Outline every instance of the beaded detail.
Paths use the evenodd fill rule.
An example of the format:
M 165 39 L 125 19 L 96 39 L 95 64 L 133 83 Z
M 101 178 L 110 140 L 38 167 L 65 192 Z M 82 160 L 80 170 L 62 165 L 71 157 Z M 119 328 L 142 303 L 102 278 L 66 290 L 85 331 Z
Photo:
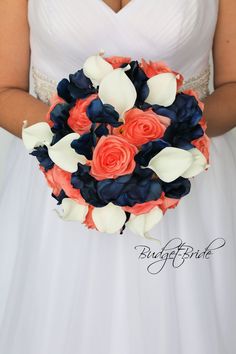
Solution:
M 36 95 L 36 97 L 45 103 L 50 105 L 50 99 L 53 93 L 55 93 L 57 88 L 57 81 L 51 79 L 46 75 L 37 69 L 36 67 L 32 66 L 32 76 L 34 81 L 33 83 L 34 87 L 34 91 Z M 209 88 L 210 68 L 209 64 L 208 67 L 197 75 L 183 82 L 183 86 L 179 89 L 179 93 L 184 90 L 192 89 L 198 92 L 200 100 L 209 95 Z

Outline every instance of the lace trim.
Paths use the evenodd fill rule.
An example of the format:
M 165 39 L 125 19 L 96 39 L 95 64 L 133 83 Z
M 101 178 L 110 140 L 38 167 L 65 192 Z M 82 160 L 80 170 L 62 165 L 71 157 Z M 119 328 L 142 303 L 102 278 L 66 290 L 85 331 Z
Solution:
M 50 99 L 53 93 L 56 92 L 57 85 L 57 81 L 51 79 L 46 75 L 37 69 L 36 67 L 32 66 L 32 76 L 34 81 L 33 86 L 34 84 L 34 90 L 36 97 L 45 103 L 50 105 Z M 198 92 L 200 100 L 209 95 L 209 88 L 210 68 L 209 64 L 208 67 L 197 75 L 185 81 L 184 81 L 183 85 L 179 91 L 180 92 L 187 89 L 192 89 Z

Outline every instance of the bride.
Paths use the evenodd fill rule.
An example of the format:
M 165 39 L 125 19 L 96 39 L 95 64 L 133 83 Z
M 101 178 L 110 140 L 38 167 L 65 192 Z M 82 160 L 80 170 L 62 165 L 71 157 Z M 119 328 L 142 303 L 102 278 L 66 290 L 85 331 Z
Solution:
M 236 68 L 235 64 L 236 46 L 236 4 L 234 0 L 133 0 L 129 1 L 105 0 L 9 0 L 0 2 L 0 126 L 12 134 L 14 138 L 9 150 L 4 175 L 4 187 L 0 197 L 0 354 L 145 354 L 198 354 L 234 354 L 236 349 L 236 257 L 236 216 L 235 199 L 236 155 L 235 140 L 232 128 L 236 126 Z M 130 56 L 135 59 L 162 60 L 185 77 L 185 88 L 194 88 L 205 103 L 204 113 L 208 123 L 207 133 L 211 137 L 210 168 L 192 181 L 191 193 L 182 200 L 177 208 L 166 213 L 162 221 L 153 228 L 152 234 L 159 242 L 142 238 L 128 230 L 122 235 L 101 233 L 74 222 L 64 222 L 53 211 L 55 204 L 36 161 L 24 148 L 21 138 L 22 121 L 27 120 L 29 125 L 43 120 L 49 108 L 49 99 L 58 81 L 79 69 L 87 57 L 98 53 L 102 47 L 106 55 Z M 214 91 L 209 93 L 209 56 L 213 52 L 214 76 Z

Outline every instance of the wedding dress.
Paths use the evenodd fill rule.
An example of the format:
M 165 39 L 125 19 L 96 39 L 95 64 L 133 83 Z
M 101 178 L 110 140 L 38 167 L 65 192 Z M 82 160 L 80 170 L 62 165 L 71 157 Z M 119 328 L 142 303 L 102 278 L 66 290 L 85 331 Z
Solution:
M 35 158 L 29 155 L 19 138 L 14 138 L 8 156 L 3 190 L 0 199 L 0 354 L 120 354 L 233 354 L 236 350 L 236 257 L 236 215 L 235 200 L 236 154 L 234 137 L 232 131 L 211 140 L 210 168 L 192 180 L 191 193 L 182 199 L 178 207 L 169 211 L 150 233 L 157 241 L 143 238 L 126 229 L 123 234 L 105 234 L 89 229 L 77 222 L 65 222 L 58 217 L 53 209 L 58 208 Z M 194 87 L 202 98 L 208 94 L 209 60 L 218 13 L 218 0 L 132 0 L 117 14 L 101 0 L 28 0 L 28 15 L 30 30 L 31 62 L 30 93 L 47 103 L 58 81 L 79 69 L 87 57 L 105 49 L 105 56 L 113 55 L 130 56 L 135 59 L 162 60 L 185 77 L 185 88 Z M 195 254 L 190 258 L 176 254 L 175 260 L 162 258 L 158 254 L 167 243 L 175 252 L 180 240 L 193 248 L 193 252 L 205 252 L 205 256 Z M 156 253 L 156 258 L 144 256 L 149 247 L 152 253 Z M 206 256 L 207 246 L 216 249 Z

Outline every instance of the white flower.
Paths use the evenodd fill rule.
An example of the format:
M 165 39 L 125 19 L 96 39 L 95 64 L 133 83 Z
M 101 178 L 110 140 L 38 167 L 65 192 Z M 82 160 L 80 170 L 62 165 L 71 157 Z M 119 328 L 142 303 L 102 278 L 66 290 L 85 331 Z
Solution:
M 55 144 L 51 146 L 48 147 L 48 154 L 52 161 L 58 166 L 64 170 L 70 172 L 75 172 L 77 169 L 77 165 L 79 161 L 81 164 L 85 164 L 87 160 L 85 156 L 77 153 L 76 152 L 71 146 L 72 141 L 77 139 L 81 136 L 80 135 L 76 133 L 70 133 L 64 137 Z
M 112 233 L 114 233 L 120 230 L 124 224 L 126 220 L 126 215 L 124 211 L 121 207 L 117 206 L 110 202 L 110 203 L 103 207 L 95 207 L 92 211 L 92 218 L 95 224 L 97 229 L 101 232 Z
M 149 89 L 149 93 L 148 96 L 145 101 L 150 104 L 157 104 L 166 107 L 171 105 L 174 101 L 176 97 L 177 89 L 177 84 L 176 75 L 172 73 L 161 73 L 163 74 L 158 74 L 154 76 L 147 80 L 147 84 Z
M 83 71 L 86 77 L 88 77 L 92 82 L 95 88 L 96 87 L 101 84 L 100 83 L 103 78 L 112 71 L 113 71 L 113 66 L 104 59 L 102 57 L 99 53 L 98 55 L 91 56 L 87 58 L 83 66 Z
M 147 213 L 142 214 L 138 215 L 131 214 L 129 219 L 126 225 L 131 231 L 143 237 L 147 237 L 145 235 L 162 219 L 163 215 L 163 213 L 161 209 L 157 206 Z
M 122 119 L 124 112 L 133 107 L 137 97 L 136 89 L 131 81 L 125 73 L 125 71 L 129 69 L 130 65 L 129 64 L 124 68 L 119 68 L 115 69 L 103 78 L 99 86 L 98 95 L 103 103 L 112 105 L 119 114 Z
M 54 209 L 57 213 L 60 218 L 66 221 L 79 221 L 82 223 L 83 223 L 86 217 L 86 215 L 88 211 L 88 207 L 89 206 L 80 204 L 74 200 L 69 198 L 64 198 L 62 201 L 61 206 L 63 210 L 60 213 L 58 210 Z
M 191 152 L 181 149 L 173 147 L 167 147 L 162 150 L 149 161 L 149 165 L 147 167 L 151 169 L 165 182 L 171 182 L 179 177 L 192 165 L 193 161 L 193 156 Z
M 44 122 L 40 122 L 35 124 L 28 127 L 27 126 L 27 121 L 23 121 L 22 134 L 22 139 L 25 146 L 27 150 L 31 150 L 35 148 L 36 147 L 45 145 L 47 146 L 51 143 L 53 136 L 53 134 L 50 127 L 48 123 Z
M 58 166 L 64 170 L 70 172 L 74 172 L 77 170 L 77 166 L 78 162 L 85 164 L 87 160 L 85 156 L 77 153 L 71 146 L 72 141 L 79 138 L 81 136 L 76 133 L 71 133 L 67 135 L 60 140 L 52 146 L 50 145 L 52 141 L 53 134 L 48 123 L 44 122 L 35 124 L 28 127 L 26 127 L 28 122 L 24 121 L 22 132 L 22 139 L 25 146 L 28 150 L 32 150 L 36 147 L 46 145 L 48 149 L 48 154 L 51 160 Z
M 187 150 L 192 154 L 193 158 L 193 161 L 189 168 L 181 175 L 182 177 L 189 178 L 193 177 L 199 174 L 209 167 L 209 166 L 205 157 L 201 152 L 201 151 L 196 148 L 192 148 L 194 149 Z

